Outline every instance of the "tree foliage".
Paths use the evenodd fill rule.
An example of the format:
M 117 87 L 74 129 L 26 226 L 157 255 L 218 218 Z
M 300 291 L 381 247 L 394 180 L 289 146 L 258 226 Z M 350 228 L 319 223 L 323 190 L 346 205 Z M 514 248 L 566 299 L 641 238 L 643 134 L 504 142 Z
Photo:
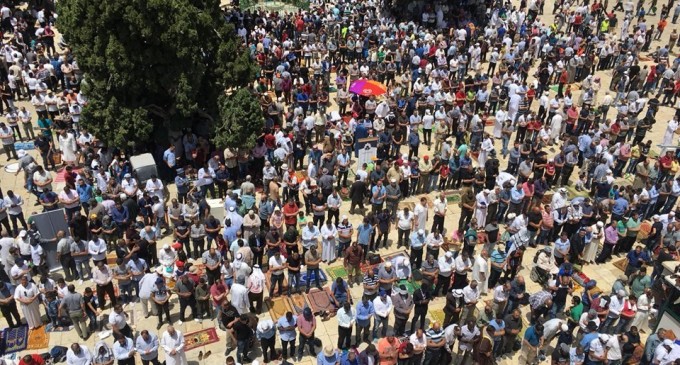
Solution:
M 112 145 L 130 146 L 148 141 L 156 129 L 177 129 L 190 126 L 189 121 L 200 112 L 216 117 L 218 113 L 218 100 L 226 88 L 245 86 L 254 79 L 257 69 L 233 27 L 224 20 L 219 8 L 219 0 L 140 0 L 110 1 L 64 0 L 59 2 L 59 27 L 76 56 L 78 64 L 85 76 L 83 90 L 90 102 L 82 111 L 81 125 L 86 126 L 104 141 Z
M 218 147 L 247 148 L 255 147 L 256 141 L 262 130 L 264 123 L 264 118 L 261 107 L 257 99 L 246 88 L 242 88 L 230 95 L 223 95 L 219 101 L 219 106 L 220 122 L 218 123 L 213 141 Z

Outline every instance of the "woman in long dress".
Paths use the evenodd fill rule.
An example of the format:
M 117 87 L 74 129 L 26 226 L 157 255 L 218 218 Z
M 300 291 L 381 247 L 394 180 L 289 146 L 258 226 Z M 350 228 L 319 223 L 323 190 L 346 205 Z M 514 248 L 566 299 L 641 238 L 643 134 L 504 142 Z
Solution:
M 181 331 L 175 330 L 173 326 L 169 325 L 164 333 L 163 333 L 160 344 L 165 352 L 165 359 L 166 365 L 187 365 L 188 363 L 184 349 L 185 343 L 184 337 Z
M 63 163 L 66 165 L 75 165 L 77 159 L 76 148 L 77 150 L 76 142 L 75 138 L 73 134 L 69 133 L 64 129 L 60 134 L 58 138 L 59 147 L 61 151 Z
M 20 283 L 15 290 L 14 297 L 20 304 L 24 316 L 30 329 L 36 329 L 42 326 L 42 321 L 40 311 L 39 299 L 40 293 L 36 285 L 28 281 L 28 276 L 23 276 L 20 281 Z
M 592 237 L 589 243 L 584 250 L 583 254 L 583 258 L 584 262 L 589 263 L 593 263 L 595 260 L 597 255 L 598 249 L 602 241 L 604 229 L 604 223 L 600 221 L 588 228 Z
M 322 239 L 322 261 L 329 263 L 336 259 L 336 240 L 338 233 L 336 227 L 331 223 L 329 218 L 326 224 L 322 226 L 320 232 Z

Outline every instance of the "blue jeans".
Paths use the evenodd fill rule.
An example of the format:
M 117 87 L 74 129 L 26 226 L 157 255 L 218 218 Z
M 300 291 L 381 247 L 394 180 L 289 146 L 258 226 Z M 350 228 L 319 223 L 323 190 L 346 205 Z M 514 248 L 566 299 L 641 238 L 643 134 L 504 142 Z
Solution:
M 564 311 L 565 304 L 564 303 L 560 304 L 553 302 L 553 306 L 552 306 L 550 314 L 550 318 L 553 319 L 557 317 L 558 315 Z
M 121 298 L 122 303 L 126 304 L 131 302 L 133 297 L 132 294 L 132 281 L 131 281 L 126 284 L 118 284 L 119 290 L 120 300 Z
M 293 272 L 289 271 L 288 274 L 288 294 L 290 297 L 292 288 L 295 287 L 299 290 L 300 284 L 300 272 Z M 308 270 L 307 273 L 307 278 L 308 280 L 307 287 L 309 287 L 309 279 L 310 271 L 312 270 Z M 318 269 L 316 269 L 317 271 L 317 275 L 318 273 Z
M 237 343 L 237 361 L 242 364 L 243 364 L 243 358 L 247 358 L 247 356 L 249 349 L 249 341 L 247 340 L 238 340 Z
M 283 274 L 277 275 L 272 274 L 271 277 L 271 285 L 269 293 L 269 297 L 273 297 L 274 291 L 278 283 L 278 294 L 281 295 L 283 294 L 283 286 L 282 288 L 284 276 Z
M 378 328 L 382 323 L 382 326 L 381 337 L 385 337 L 387 333 L 388 323 L 388 321 L 389 317 L 387 317 L 383 318 L 377 315 L 375 315 L 374 320 L 374 324 L 372 334 L 374 339 L 378 338 L 377 334 L 378 330 Z
M 321 289 L 320 276 L 320 272 L 318 267 L 316 268 L 307 268 L 307 275 L 306 290 L 309 291 L 311 282 L 311 275 L 314 274 L 316 287 L 320 289 Z
M 502 146 L 501 153 L 503 156 L 504 158 L 508 153 L 508 148 L 510 137 L 506 135 L 502 135 L 501 140 L 502 138 Z

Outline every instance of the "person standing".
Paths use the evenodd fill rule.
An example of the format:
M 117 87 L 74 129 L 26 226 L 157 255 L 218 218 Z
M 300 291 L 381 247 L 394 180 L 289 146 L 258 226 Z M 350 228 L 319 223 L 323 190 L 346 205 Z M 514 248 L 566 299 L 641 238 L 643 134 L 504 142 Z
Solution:
M 275 346 L 276 340 L 276 327 L 271 319 L 266 319 L 259 321 L 256 332 L 256 336 L 261 346 L 262 352 L 264 359 L 264 364 L 269 363 L 270 359 L 273 360 L 277 358 Z
M 73 256 L 72 256 L 70 248 L 74 240 L 70 237 L 65 237 L 64 231 L 58 231 L 57 234 L 58 243 L 57 244 L 57 259 L 61 264 L 63 271 L 64 269 L 65 280 L 69 282 L 73 280 L 78 277 L 78 274 Z
M 96 267 L 93 269 L 92 274 L 93 279 L 97 286 L 96 290 L 98 301 L 98 307 L 102 309 L 105 307 L 106 301 L 106 294 L 109 297 L 112 307 L 116 305 L 116 298 L 112 281 L 113 277 L 113 272 L 105 263 L 105 261 L 98 261 Z
M 40 313 L 40 307 L 39 303 L 40 293 L 36 285 L 28 281 L 28 276 L 24 275 L 20 278 L 20 282 L 17 286 L 14 293 L 14 299 L 19 301 L 23 315 L 30 329 L 37 329 L 43 325 Z
M 392 296 L 392 302 L 394 306 L 394 317 L 395 315 L 394 334 L 397 336 L 402 336 L 405 331 L 406 323 L 414 307 L 413 299 L 406 289 L 405 285 L 400 285 Z
M 299 337 L 300 341 L 297 353 L 297 362 L 301 361 L 305 345 L 308 345 L 309 355 L 316 358 L 316 355 L 314 340 L 315 338 L 314 333 L 316 329 L 316 320 L 310 308 L 305 308 L 302 314 L 299 314 L 297 318 L 297 324 L 300 335 Z
M 139 354 L 143 365 L 160 365 L 158 358 L 159 340 L 156 334 L 151 333 L 147 330 L 142 330 L 140 334 L 137 338 L 135 342 L 135 347 Z
M 7 127 L 4 123 L 0 123 L 0 141 L 2 142 L 3 150 L 7 156 L 7 160 L 15 159 L 18 160 L 19 158 L 16 151 L 14 143 L 15 143 L 14 133 L 11 128 Z
M 187 306 L 191 309 L 191 315 L 195 322 L 201 321 L 197 315 L 196 308 L 196 300 L 194 295 L 195 287 L 194 281 L 192 281 L 186 273 L 180 277 L 180 279 L 175 285 L 174 291 L 176 292 L 179 298 L 180 307 L 179 314 L 179 324 L 185 321 L 185 314 Z
M 414 309 L 414 316 L 412 320 L 411 325 L 410 332 L 413 333 L 415 332 L 417 322 L 420 318 L 420 324 L 418 328 L 422 330 L 424 329 L 425 322 L 426 316 L 428 309 L 429 304 L 432 298 L 432 294 L 430 289 L 431 285 L 428 280 L 423 280 L 421 287 L 415 291 L 413 295 Z
M 0 311 L 2 314 L 3 318 L 5 318 L 10 328 L 18 327 L 22 324 L 21 320 L 15 300 L 8 286 L 4 281 L 0 281 Z
M 155 281 L 155 284 L 151 292 L 151 298 L 155 304 L 157 309 L 158 321 L 157 329 L 160 329 L 162 327 L 163 317 L 163 313 L 167 314 L 166 315 L 167 321 L 169 325 L 172 325 L 172 322 L 169 311 L 169 303 L 170 293 L 166 286 L 165 281 L 162 277 L 158 277 Z
M 74 285 L 71 283 L 68 287 L 68 292 L 62 299 L 61 305 L 59 309 L 59 317 L 64 316 L 63 310 L 66 310 L 66 313 L 72 321 L 77 333 L 81 339 L 86 340 L 89 336 L 88 327 L 86 321 L 87 317 L 84 298 L 81 294 L 77 292 Z
M 113 349 L 114 357 L 117 361 L 119 365 L 135 365 L 135 357 L 136 351 L 133 340 L 129 338 L 122 335 L 118 335 L 113 345 Z
M 278 319 L 276 326 L 279 332 L 279 335 L 281 339 L 282 349 L 282 358 L 286 361 L 288 358 L 288 348 L 290 345 L 290 353 L 291 357 L 295 358 L 295 343 L 297 335 L 297 321 L 295 317 L 292 312 L 288 311 L 285 315 Z
M 188 363 L 184 349 L 185 343 L 184 337 L 181 331 L 176 330 L 172 325 L 169 325 L 166 330 L 162 335 L 160 344 L 165 352 L 165 361 L 166 365 L 188 365 Z
M 342 306 L 337 310 L 338 330 L 338 337 L 337 348 L 344 350 L 348 350 L 351 345 L 351 339 L 352 329 L 356 321 L 357 315 L 356 311 L 351 305 L 350 301 L 346 301 L 342 303 Z
M 237 345 L 237 360 L 239 364 L 248 363 L 252 361 L 248 356 L 248 354 L 250 351 L 250 344 L 252 340 L 253 336 L 253 331 L 248 323 L 248 316 L 245 314 L 241 314 L 233 325 L 232 329 L 233 335 L 236 339 Z

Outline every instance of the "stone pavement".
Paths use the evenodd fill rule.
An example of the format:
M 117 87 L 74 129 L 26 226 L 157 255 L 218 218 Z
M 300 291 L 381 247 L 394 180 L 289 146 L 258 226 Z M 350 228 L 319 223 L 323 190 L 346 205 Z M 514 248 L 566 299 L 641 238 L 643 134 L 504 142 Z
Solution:
M 25 216 L 38 211 L 35 197 L 26 193 L 21 173 L 18 177 L 4 169 L 14 161 L 8 162 L 3 154 L 0 158 L 0 186 L 3 192 L 11 190 L 23 196 L 26 202 L 24 208 Z M 215 365 L 224 363 L 225 333 L 218 328 L 219 342 L 189 351 L 187 356 L 191 365 Z M 590 277 L 597 280 L 598 286 L 604 290 L 609 291 L 614 279 L 623 272 L 610 263 L 602 265 L 589 265 L 584 268 L 584 272 Z M 317 319 L 317 328 L 316 335 L 325 344 L 336 344 L 338 332 L 336 318 L 324 322 Z M 667 107 L 661 107 L 655 125 L 646 138 L 660 143 L 667 121 L 673 117 L 675 110 Z M 154 331 L 157 321 L 156 317 L 143 318 L 139 304 L 135 306 L 128 306 L 125 311 L 133 313 L 133 323 L 136 330 L 148 329 Z M 67 346 L 79 340 L 75 331 L 50 333 L 49 347 L 57 345 Z M 539 290 L 538 285 L 528 279 L 532 260 L 535 250 L 530 248 L 526 255 L 521 273 L 527 280 L 527 292 L 531 293 Z M 189 321 L 175 327 L 186 334 L 197 330 L 217 327 L 215 323 L 207 320 L 200 323 Z M 450 203 L 445 225 L 449 233 L 456 227 L 459 214 L 459 209 L 457 203 Z M 380 255 L 396 252 L 396 229 L 390 235 L 391 247 L 379 251 Z M 608 87 L 611 77 L 611 71 L 598 71 L 604 89 Z M 350 290 L 355 301 L 360 299 L 362 292 L 361 286 L 356 286 Z M 170 301 L 175 305 L 171 312 L 174 321 L 177 321 L 179 306 L 175 297 Z M 445 302 L 444 298 L 436 298 L 431 304 L 431 308 L 441 309 Z M 508 364 L 515 363 L 518 357 L 518 352 L 511 357 L 500 360 L 498 364 Z M 349 214 L 351 223 L 356 227 L 361 221 L 362 216 Z M 99 339 L 95 334 L 85 344 L 92 350 Z M 677 25 L 669 24 L 662 38 L 667 43 L 668 36 Z M 199 351 L 206 352 L 211 351 L 212 355 L 202 360 L 198 359 Z M 299 364 L 304 365 L 313 363 L 314 359 L 306 355 Z M 552 22 L 552 15 L 539 16 L 546 25 Z M 86 282 L 76 288 L 81 292 L 87 286 L 95 286 L 91 282 Z M 28 102 L 19 101 L 17 106 L 25 106 L 33 112 L 33 108 Z M 657 24 L 658 16 L 648 17 L 648 24 Z M 260 350 L 256 349 L 251 356 L 261 361 Z M 545 8 L 547 12 L 552 8 L 552 1 L 547 1 Z M 415 203 L 419 197 L 409 197 L 406 201 Z M 29 151 L 39 162 L 40 158 L 36 151 Z M 260 318 L 267 318 L 269 315 L 266 308 Z M 348 202 L 342 208 L 342 213 L 347 214 Z M 0 319 L 0 329 L 7 324 L 4 319 Z M 501 159 L 501 169 L 506 167 L 506 160 Z M 654 41 L 651 49 L 655 49 L 660 42 Z M 605 90 L 601 90 L 598 97 L 601 101 Z M 161 243 L 166 243 L 172 240 L 166 236 Z M 61 189 L 61 184 L 54 184 L 55 190 Z M 35 352 L 47 352 L 49 348 L 37 350 Z M 500 150 L 500 141 L 496 141 L 496 148 Z M 174 186 L 170 186 L 170 191 L 174 197 Z M 575 101 L 581 91 L 575 91 Z M 652 62 L 644 61 L 641 66 L 645 64 L 652 65 Z M 159 336 L 165 330 L 165 326 L 158 332 Z M 329 265 L 322 264 L 322 269 L 326 269 Z M 430 153 L 421 148 L 422 154 Z M 280 343 L 277 339 L 277 348 L 280 348 Z M 29 351 L 16 354 L 21 356 Z M 106 341 L 112 343 L 110 336 Z M 482 308 L 482 301 L 477 307 Z M 161 350 L 160 359 L 164 356 Z M 490 299 L 489 295 L 482 299 Z M 104 314 L 110 313 L 108 308 Z M 538 107 L 536 101 L 533 107 Z M 643 340 L 648 335 L 643 334 Z M 230 354 L 235 357 L 235 351 Z M 493 127 L 487 127 L 489 131 Z M 527 312 L 525 307 L 523 314 Z

